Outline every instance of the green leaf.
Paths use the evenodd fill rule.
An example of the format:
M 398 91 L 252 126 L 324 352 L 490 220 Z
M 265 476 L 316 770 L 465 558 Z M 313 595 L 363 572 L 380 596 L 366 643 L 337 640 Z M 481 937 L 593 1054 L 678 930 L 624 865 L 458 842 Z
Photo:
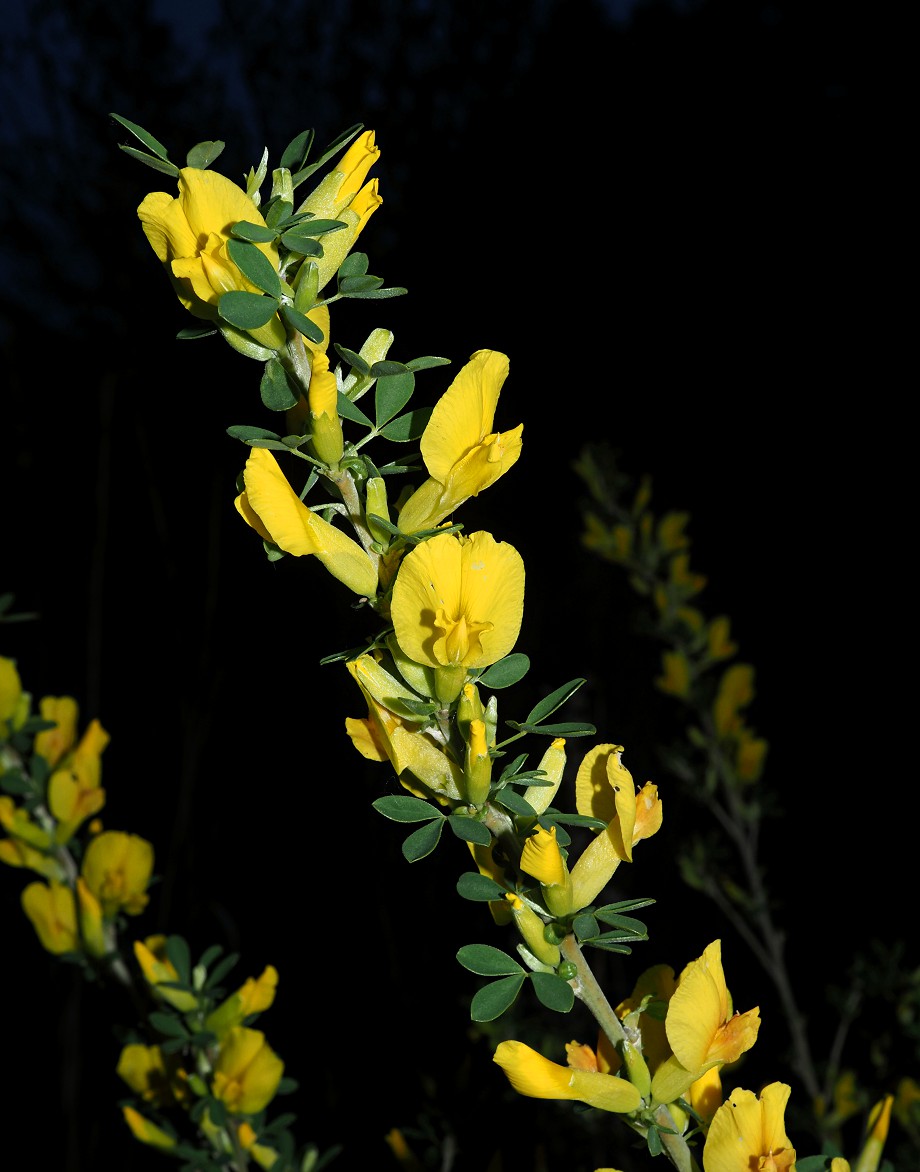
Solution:
M 460 947 L 456 955 L 458 962 L 469 971 L 482 976 L 501 976 L 526 972 L 517 961 L 496 947 L 484 944 L 472 944 Z
M 595 915 L 606 922 L 611 922 L 603 918 L 609 914 L 617 914 L 630 911 L 637 910 L 643 907 L 653 905 L 657 900 L 650 898 L 639 898 L 628 900 L 620 901 L 603 906 L 595 911 Z
M 279 166 L 286 168 L 292 172 L 303 166 L 308 156 L 314 140 L 314 130 L 310 128 L 300 133 L 287 145 L 279 161 Z
M 404 295 L 409 291 L 404 287 L 388 287 L 386 288 L 369 289 L 365 291 L 349 292 L 347 296 L 354 299 L 390 299 Z
M 186 158 L 186 165 L 192 168 L 207 169 L 211 164 L 224 150 L 225 143 L 220 140 L 205 140 L 193 146 L 188 152 Z
M 631 930 L 613 930 L 593 937 L 590 943 L 598 944 L 634 942 L 648 938 L 646 932 L 638 933 Z
M 479 676 L 477 682 L 482 684 L 492 689 L 500 689 L 513 685 L 525 676 L 530 667 L 530 661 L 528 655 L 521 653 L 511 653 L 489 667 Z
M 155 170 L 173 177 L 178 177 L 180 172 L 178 167 L 167 161 L 160 159 L 131 147 L 119 143 L 119 149 L 136 159 L 144 163 Z
M 235 966 L 239 959 L 239 953 L 235 952 L 229 954 L 214 967 L 209 974 L 205 984 L 206 989 L 213 992 L 223 979 Z
M 231 235 L 238 239 L 258 243 L 269 243 L 275 240 L 277 234 L 273 229 L 257 224 L 246 221 L 239 221 L 231 227 Z
M 413 410 L 398 417 L 381 428 L 379 434 L 390 440 L 397 442 L 406 442 L 417 439 L 422 435 L 432 412 L 434 407 L 425 407 Z
M 425 857 L 434 850 L 438 843 L 446 820 L 439 818 L 422 827 L 409 836 L 402 845 L 402 852 L 405 858 L 411 863 Z
M 371 369 L 369 365 L 360 354 L 343 346 L 338 343 L 333 343 L 334 348 L 341 358 L 354 370 L 364 377 L 369 377 Z
M 221 318 L 237 328 L 244 330 L 256 329 L 267 324 L 278 311 L 279 303 L 275 298 L 245 291 L 233 290 L 220 295 L 218 302 L 218 311 Z
M 379 429 L 399 413 L 410 399 L 414 391 L 415 379 L 413 373 L 406 371 L 396 374 L 382 375 L 375 369 L 379 364 L 375 364 L 371 371 L 371 375 L 378 378 L 375 393 L 375 411 L 376 425 Z
M 266 225 L 276 230 L 280 223 L 286 220 L 293 209 L 293 204 L 289 201 L 275 197 L 266 205 L 265 216 Z
M 178 331 L 176 336 L 178 340 L 194 340 L 212 335 L 218 332 L 216 328 L 212 327 L 188 327 Z
M 285 322 L 315 344 L 321 344 L 324 338 L 322 329 L 303 314 L 290 305 L 284 305 L 281 310 L 281 315 Z
M 245 240 L 230 239 L 227 244 L 228 253 L 241 272 L 258 288 L 273 298 L 280 298 L 282 293 L 281 281 L 273 263 L 257 245 Z
M 458 878 L 456 886 L 457 891 L 462 897 L 472 901 L 483 902 L 504 898 L 506 890 L 489 877 L 477 872 L 465 872 Z
M 426 821 L 443 818 L 439 811 L 433 809 L 430 803 L 422 799 L 407 795 L 394 795 L 376 799 L 372 804 L 373 808 L 389 819 L 399 822 L 408 823 Z
M 492 841 L 491 833 L 483 823 L 464 815 L 452 814 L 447 819 L 454 833 L 462 840 L 489 847 Z
M 166 941 L 166 955 L 176 970 L 180 983 L 188 985 L 191 979 L 191 960 L 189 946 L 185 939 L 179 935 L 169 935 Z
M 413 372 L 443 365 L 450 364 L 451 360 L 446 358 L 433 356 L 423 356 L 409 361 L 406 365 Z
M 472 1020 L 482 1022 L 495 1020 L 513 1004 L 526 977 L 522 975 L 510 976 L 491 983 L 479 990 L 472 999 L 470 1013 Z
M 597 948 L 601 950 L 615 953 L 623 955 L 632 955 L 632 948 L 626 945 L 603 940 L 599 937 L 586 942 L 588 946 Z
M 179 1018 L 172 1014 L 164 1012 L 154 1011 L 149 1014 L 149 1021 L 152 1027 L 165 1036 L 185 1039 L 189 1036 L 189 1032 Z
M 655 1125 L 650 1125 L 646 1136 L 647 1140 L 648 1150 L 651 1156 L 657 1156 L 661 1154 L 663 1150 L 663 1144 L 658 1129 Z
M 230 437 L 239 439 L 245 442 L 255 439 L 268 439 L 279 440 L 282 438 L 275 432 L 258 427 L 246 425 L 233 425 L 225 430 Z
M 286 372 L 279 360 L 272 358 L 266 363 L 260 386 L 261 399 L 266 408 L 273 411 L 283 411 L 289 409 L 297 404 L 298 396 L 294 393 Z
M 599 925 L 594 916 L 588 913 L 581 913 L 575 917 L 572 924 L 573 930 L 578 940 L 582 941 L 593 938 L 598 936 L 600 931 Z
M 338 412 L 341 417 L 366 426 L 371 429 L 374 426 L 371 420 L 355 405 L 342 392 L 338 392 L 337 403 Z
M 536 817 L 536 812 L 523 796 L 509 787 L 501 790 L 495 799 L 498 803 L 516 814 L 526 817 Z
M 566 1013 L 570 1011 L 574 1004 L 574 991 L 567 981 L 552 973 L 534 972 L 529 975 L 536 994 L 541 1003 L 546 1007 L 557 1012 Z
M 384 359 L 376 362 L 371 366 L 370 371 L 371 376 L 375 378 L 382 378 L 392 375 L 400 375 L 404 374 L 409 370 L 406 364 L 393 360 Z
M 542 722 L 544 718 L 556 710 L 586 682 L 586 678 L 576 678 L 561 686 L 537 704 L 526 717 L 524 723 L 531 725 Z
M 128 130 L 140 141 L 163 160 L 168 160 L 168 153 L 166 147 L 140 126 L 117 114 L 111 113 L 112 118 Z M 179 169 L 173 168 L 177 174 Z
M 638 936 L 646 936 L 647 928 L 643 922 L 637 919 L 609 912 L 606 908 L 596 909 L 594 914 L 597 919 L 604 923 L 623 931 L 632 933 Z
M 341 295 L 346 296 L 370 291 L 380 288 L 383 284 L 383 278 L 365 274 L 348 277 L 339 277 L 338 288 Z
M 338 273 L 339 278 L 366 274 L 369 262 L 368 254 L 361 252 L 352 252 L 345 259 L 339 268 Z
M 198 964 L 206 969 L 215 961 L 219 958 L 223 951 L 222 945 L 211 945 L 202 954 L 199 960 Z
M 322 258 L 324 254 L 323 247 L 318 241 L 293 229 L 284 233 L 281 238 L 281 242 L 292 252 L 308 257 Z
M 596 731 L 596 726 L 582 722 L 568 722 L 545 724 L 520 723 L 509 721 L 508 725 L 522 732 L 557 737 L 573 737 L 594 735 Z

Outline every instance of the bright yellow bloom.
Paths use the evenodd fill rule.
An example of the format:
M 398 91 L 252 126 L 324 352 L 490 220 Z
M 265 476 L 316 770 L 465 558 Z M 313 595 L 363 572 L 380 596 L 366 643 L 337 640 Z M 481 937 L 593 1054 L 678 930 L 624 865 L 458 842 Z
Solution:
M 178 982 L 179 974 L 169 959 L 166 948 L 167 940 L 165 935 L 156 934 L 149 936 L 143 941 L 135 941 L 133 947 L 135 956 L 145 978 L 155 995 L 173 1006 L 181 1012 L 187 1012 L 195 1008 L 199 1002 L 193 993 L 180 989 L 163 987 L 164 984 Z
M 126 1106 L 122 1108 L 123 1116 L 134 1136 L 141 1142 L 163 1150 L 168 1150 L 176 1146 L 176 1139 L 136 1111 L 133 1107 Z
M 650 997 L 650 1004 L 658 1003 L 656 1009 L 661 1010 L 661 1004 L 667 1005 L 677 986 L 674 970 L 670 965 L 657 964 L 644 971 L 637 980 L 631 995 L 617 1006 L 616 1012 L 620 1018 L 625 1020 L 630 1014 L 635 1014 L 646 997 Z M 653 1073 L 662 1062 L 670 1056 L 671 1050 L 667 1039 L 664 1019 L 649 1012 L 641 1012 L 635 1026 L 639 1030 L 643 1054 L 649 1068 Z
M 360 135 L 349 147 L 335 169 L 324 177 L 298 209 L 298 213 L 308 212 L 318 219 L 336 219 L 344 222 L 347 227 L 322 236 L 323 257 L 314 259 L 319 271 L 319 287 L 320 291 L 337 271 L 373 213 L 382 202 L 378 192 L 378 179 L 364 181 L 370 169 L 380 157 L 380 149 L 376 146 L 374 131 L 370 130 Z
M 54 834 L 57 843 L 66 843 L 86 819 L 98 813 L 105 803 L 105 791 L 101 787 L 101 755 L 111 738 L 95 718 L 87 728 L 78 745 L 64 756 L 63 760 L 53 773 L 48 784 L 48 807 L 59 823 Z
M 43 720 L 55 722 L 55 727 L 37 733 L 34 742 L 34 752 L 44 758 L 52 770 L 58 765 L 63 757 L 73 746 L 76 740 L 78 706 L 74 698 L 67 696 L 60 697 L 46 696 L 40 700 L 40 715 Z
M 10 796 L 0 794 L 0 824 L 10 837 L 0 839 L 0 861 L 8 865 L 28 868 L 48 879 L 59 881 L 65 878 L 63 867 L 49 851 L 51 844 L 51 835 L 34 821 L 25 809 L 17 807 Z
M 772 1083 L 764 1088 L 759 1098 L 751 1091 L 735 1089 L 724 1104 L 717 1110 L 708 1131 L 703 1153 L 704 1172 L 783 1172 L 794 1168 L 796 1155 L 785 1132 L 784 1113 L 791 1087 L 782 1083 Z
M 538 770 L 542 770 L 544 774 L 540 781 L 548 784 L 528 786 L 521 794 L 537 814 L 542 814 L 551 804 L 561 784 L 566 761 L 565 738 L 555 738 L 544 753 L 537 767 Z
M 446 703 L 458 697 L 469 670 L 487 667 L 509 653 L 517 640 L 523 615 L 524 567 L 521 557 L 510 544 L 495 541 L 490 533 L 478 532 L 467 537 L 453 534 L 438 535 L 416 546 L 402 562 L 393 587 L 391 613 L 397 642 L 409 659 L 435 669 L 438 695 Z
M 240 1144 L 243 1149 L 261 1168 L 269 1170 L 275 1167 L 279 1157 L 279 1152 L 269 1146 L 257 1143 L 257 1134 L 250 1124 L 244 1121 L 239 1127 L 237 1133 Z
M 68 885 L 51 881 L 51 883 L 33 882 L 24 889 L 21 896 L 23 910 L 33 925 L 44 948 L 51 953 L 57 955 L 80 951 L 76 904 L 73 893 Z
M 760 1026 L 759 1007 L 742 1014 L 733 1012 L 721 961 L 721 940 L 716 940 L 707 947 L 701 957 L 687 965 L 680 976 L 677 988 L 669 1002 L 665 1025 L 672 1056 L 660 1065 L 653 1080 L 652 1092 L 659 1103 L 668 1103 L 684 1094 L 694 1082 L 712 1067 L 735 1061 L 755 1043 Z
M 187 310 L 199 318 L 218 322 L 218 295 L 231 291 L 261 292 L 239 269 L 230 257 L 227 246 L 233 224 L 242 220 L 265 227 L 264 218 L 248 195 L 228 178 L 214 171 L 183 167 L 178 177 L 179 195 L 176 199 L 162 191 L 147 194 L 137 210 L 145 234 L 158 258 L 165 266 L 178 297 Z M 287 331 L 276 314 L 266 325 L 248 332 L 262 346 L 277 349 L 285 343 Z M 278 253 L 273 243 L 256 244 L 274 267 L 278 269 Z
M 139 836 L 118 831 L 103 831 L 89 842 L 82 864 L 82 874 L 90 891 L 100 901 L 105 919 L 110 919 L 121 911 L 131 914 L 139 914 L 146 906 L 149 900 L 146 890 L 152 874 L 154 852 L 151 844 Z
M 21 807 L 17 807 L 12 799 L 6 795 L 0 795 L 0 824 L 10 836 L 41 851 L 51 848 L 51 836 L 46 830 L 33 820 L 28 811 Z
M 517 1041 L 504 1041 L 497 1047 L 493 1060 L 502 1068 L 515 1090 L 522 1095 L 543 1099 L 576 1100 L 606 1111 L 624 1113 L 635 1111 L 642 1105 L 641 1095 L 633 1084 L 614 1075 L 560 1065 L 547 1059 L 525 1044 Z
M 205 1020 L 205 1029 L 214 1032 L 221 1040 L 233 1027 L 241 1025 L 248 1016 L 267 1010 L 273 1003 L 278 982 L 278 971 L 272 966 L 266 966 L 259 978 L 248 978 L 241 987 L 217 1007 Z
M 15 660 L 0 656 L 0 741 L 5 741 L 21 724 L 28 713 L 29 697 L 23 692 Z
M 214 1067 L 213 1094 L 223 1102 L 232 1113 L 252 1114 L 263 1109 L 275 1095 L 283 1073 L 284 1063 L 267 1044 L 263 1032 L 239 1026 L 231 1029 L 223 1041 Z
M 529 951 L 542 963 L 554 967 L 559 964 L 561 954 L 558 946 L 547 941 L 544 934 L 545 922 L 534 910 L 513 893 L 507 892 L 505 898 L 511 908 L 515 923 Z
M 286 479 L 274 456 L 267 449 L 253 448 L 246 462 L 244 473 L 245 491 L 236 498 L 235 505 L 241 516 L 264 540 L 272 542 L 286 552 L 296 556 L 315 555 L 331 574 L 359 595 L 372 598 L 377 594 L 377 572 L 374 562 L 359 544 L 305 506 Z
M 78 877 L 75 884 L 81 935 L 86 952 L 91 956 L 101 958 L 111 949 L 106 936 L 101 904 L 89 889 L 83 877 Z
M 159 1105 L 168 1105 L 185 1094 L 184 1082 L 180 1078 L 177 1082 L 177 1063 L 173 1061 L 168 1068 L 166 1059 L 158 1045 L 149 1046 L 139 1043 L 132 1043 L 123 1047 L 115 1071 L 122 1080 L 147 1102 Z
M 895 1095 L 888 1094 L 875 1104 L 869 1116 L 866 1141 L 854 1167 L 854 1172 L 877 1172 L 882 1156 L 884 1147 L 888 1134 Z
M 521 452 L 522 424 L 505 433 L 493 433 L 494 416 L 501 388 L 510 368 L 506 355 L 490 350 L 480 350 L 473 355 L 435 406 L 421 439 L 421 451 L 429 477 L 404 504 L 398 518 L 399 527 L 405 534 L 435 527 L 465 501 L 491 485 L 515 464 Z
M 329 369 L 328 355 L 323 351 L 315 351 L 312 360 L 308 399 L 311 421 L 312 447 L 316 457 L 329 465 L 335 465 L 342 458 L 344 447 L 342 427 L 337 408 L 337 384 L 335 375 Z

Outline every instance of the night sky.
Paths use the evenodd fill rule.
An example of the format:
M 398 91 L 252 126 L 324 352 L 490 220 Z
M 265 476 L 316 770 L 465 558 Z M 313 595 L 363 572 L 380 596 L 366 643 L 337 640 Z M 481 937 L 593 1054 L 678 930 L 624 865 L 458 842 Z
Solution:
M 494 348 L 511 356 L 496 425 L 525 424 L 520 466 L 465 510 L 467 529 L 488 528 L 521 551 L 529 576 L 520 648 L 535 664 L 514 709 L 572 677 L 589 678 L 573 717 L 596 721 L 599 740 L 621 742 L 636 780 L 655 779 L 668 807 L 668 782 L 655 753 L 679 728 L 652 684 L 655 653 L 634 631 L 629 590 L 579 546 L 580 484 L 571 467 L 583 443 L 607 437 L 632 475 L 651 474 L 657 511 L 688 510 L 694 567 L 710 579 L 700 605 L 732 616 L 734 636 L 758 674 L 752 724 L 772 745 L 768 776 L 782 813 L 765 828 L 764 858 L 787 923 L 796 968 L 814 975 L 815 1035 L 826 1043 L 837 1023 L 821 992 L 872 934 L 890 937 L 901 929 L 878 898 L 869 930 L 851 933 L 854 884 L 878 894 L 897 880 L 897 825 L 884 852 L 865 830 L 895 765 L 886 688 L 877 667 L 888 601 L 865 567 L 865 546 L 878 509 L 879 425 L 870 396 L 838 431 L 853 335 L 852 171 L 866 134 L 858 30 L 848 17 L 808 21 L 788 2 L 436 2 L 143 5 L 18 2 L 3 32 L 2 195 L 7 230 L 0 256 L 0 342 L 4 352 L 2 591 L 40 619 L 0 628 L 0 653 L 13 656 L 34 695 L 72 693 L 113 735 L 104 759 L 105 823 L 153 840 L 161 880 L 137 932 L 181 931 L 197 953 L 214 941 L 241 953 L 240 979 L 274 963 L 282 973 L 277 1003 L 259 1022 L 300 1083 L 298 1138 L 350 1143 L 340 1167 L 389 1166 L 379 1137 L 438 1108 L 461 1137 L 459 1172 L 485 1170 L 496 1112 L 503 1130 L 577 1126 L 567 1114 L 508 1097 L 486 1041 L 466 1038 L 472 979 L 453 960 L 460 943 L 495 939 L 480 909 L 453 894 L 465 847 L 448 844 L 413 870 L 398 854 L 402 834 L 369 807 L 393 779 L 357 758 L 344 738 L 344 716 L 363 714 L 348 674 L 318 660 L 362 640 L 365 623 L 319 566 L 289 558 L 271 566 L 231 505 L 245 450 L 225 429 L 239 423 L 273 426 L 258 397 L 259 370 L 217 339 L 176 342 L 186 319 L 136 222 L 136 204 L 172 182 L 126 157 L 112 110 L 148 128 L 178 158 L 203 138 L 227 141 L 216 168 L 239 182 L 267 145 L 272 166 L 293 135 L 312 125 L 322 145 L 356 121 L 376 130 L 382 205 L 359 242 L 375 273 L 410 291 L 403 299 L 338 306 L 333 336 L 355 350 L 378 324 L 394 330 L 393 358 L 444 355 L 452 365 L 420 376 L 418 395 L 432 403 L 475 349 Z M 167 1165 L 127 1139 L 117 1113 L 112 1000 L 42 953 L 19 908 L 20 874 L 0 875 L 4 938 L 0 987 L 29 1041 L 1 1071 L 14 1146 L 41 1128 L 41 1166 L 64 1172 Z M 717 913 L 679 883 L 673 861 L 681 826 L 667 816 L 627 894 L 656 894 L 648 943 L 617 981 L 660 959 L 679 968 L 721 934 L 736 1006 L 762 1005 L 765 1027 L 744 1078 L 792 1081 L 771 991 Z M 560 1050 L 579 1023 L 552 1022 Z M 412 926 L 422 922 L 423 957 L 414 953 Z

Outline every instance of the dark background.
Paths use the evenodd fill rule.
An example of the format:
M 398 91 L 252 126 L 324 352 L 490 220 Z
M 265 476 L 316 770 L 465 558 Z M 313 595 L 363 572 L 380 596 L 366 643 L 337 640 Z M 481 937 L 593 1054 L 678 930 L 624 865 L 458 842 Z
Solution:
M 866 310 L 858 177 L 874 158 L 864 79 L 871 52 L 852 13 L 823 18 L 786 2 L 527 2 L 207 5 L 195 7 L 18 1 L 3 33 L 2 343 L 4 356 L 2 581 L 37 622 L 3 626 L 3 645 L 34 695 L 70 693 L 113 734 L 104 758 L 105 823 L 152 839 L 161 882 L 137 932 L 180 931 L 197 954 L 214 941 L 241 952 L 240 979 L 273 962 L 282 974 L 276 1006 L 259 1022 L 297 1080 L 300 1139 L 347 1144 L 343 1167 L 388 1162 L 381 1135 L 425 1117 L 459 1136 L 462 1169 L 483 1169 L 498 1144 L 512 1172 L 514 1143 L 576 1134 L 570 1111 L 514 1098 L 490 1058 L 490 1039 L 468 1033 L 468 998 L 479 984 L 453 960 L 460 943 L 504 941 L 452 888 L 466 853 L 457 842 L 411 868 L 398 853 L 402 834 L 369 806 L 393 781 L 351 753 L 342 724 L 362 707 L 346 672 L 316 661 L 361 640 L 368 626 L 319 566 L 288 559 L 270 566 L 231 506 L 244 448 L 225 434 L 231 423 L 273 424 L 258 398 L 258 370 L 218 340 L 173 341 L 188 322 L 142 235 L 134 210 L 146 192 L 172 185 L 117 150 L 129 138 L 107 115 L 112 110 L 146 127 L 179 159 L 199 139 L 227 141 L 216 168 L 239 182 L 267 145 L 272 166 L 289 140 L 310 125 L 323 145 L 355 121 L 376 129 L 382 206 L 360 240 L 374 272 L 410 291 L 402 300 L 334 306 L 333 338 L 355 349 L 378 324 L 395 331 L 391 358 L 445 355 L 453 366 L 421 375 L 418 395 L 432 402 L 476 348 L 502 349 L 512 359 L 496 425 L 524 424 L 524 454 L 514 472 L 463 511 L 468 530 L 486 526 L 522 551 L 529 577 L 521 648 L 535 666 L 502 711 L 510 718 L 567 678 L 589 678 L 568 717 L 595 721 L 599 739 L 622 742 L 636 780 L 657 780 L 668 812 L 683 808 L 656 761 L 656 747 L 676 735 L 675 710 L 654 693 L 658 652 L 635 634 L 629 589 L 578 544 L 580 484 L 571 466 L 584 442 L 608 437 L 630 473 L 653 475 L 655 508 L 690 511 L 694 567 L 710 578 L 702 605 L 731 615 L 743 657 L 758 670 L 753 725 L 772 743 L 768 777 L 784 813 L 768 827 L 764 853 L 822 1054 L 837 1022 L 822 993 L 873 933 L 887 939 L 903 930 L 885 905 L 910 828 L 883 809 L 894 764 L 890 689 L 876 669 L 890 618 L 865 552 L 882 509 L 880 439 L 885 403 L 858 378 Z M 4 874 L 2 990 L 20 1036 L 3 1097 L 25 1165 L 66 1171 L 164 1164 L 131 1141 L 117 1116 L 112 999 L 42 953 L 19 908 L 20 875 Z M 744 1086 L 793 1077 L 771 991 L 731 931 L 675 874 L 681 822 L 669 817 L 618 896 L 655 894 L 645 951 L 607 973 L 618 994 L 656 960 L 680 967 L 720 935 L 737 1007 L 761 1003 L 765 1028 L 743 1071 Z M 548 1037 L 547 1054 L 591 1030 L 577 1013 Z M 855 904 L 869 899 L 874 919 L 854 933 Z M 588 1172 L 620 1146 L 584 1153 Z

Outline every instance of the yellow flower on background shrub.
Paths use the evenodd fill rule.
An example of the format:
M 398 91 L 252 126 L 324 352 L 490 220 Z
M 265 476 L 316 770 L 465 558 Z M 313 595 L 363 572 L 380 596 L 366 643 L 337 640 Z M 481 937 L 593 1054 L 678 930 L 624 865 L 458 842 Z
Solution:
M 402 561 L 392 592 L 391 613 L 396 639 L 403 652 L 417 663 L 434 668 L 438 695 L 446 703 L 458 697 L 469 670 L 483 668 L 508 655 L 517 640 L 523 616 L 525 566 L 518 552 L 509 544 L 495 541 L 490 533 L 478 532 L 467 537 L 453 534 L 438 535 L 416 546 Z
M 668 1103 L 683 1095 L 696 1080 L 712 1067 L 735 1061 L 755 1043 L 760 1026 L 759 1007 L 742 1014 L 733 1012 L 731 999 L 726 985 L 721 959 L 721 941 L 717 940 L 708 945 L 701 957 L 687 965 L 680 975 L 677 988 L 669 1000 L 665 1028 L 672 1055 L 659 1065 L 653 1078 L 652 1094 L 659 1103 Z
M 720 681 L 716 698 L 713 705 L 713 716 L 717 733 L 722 736 L 738 733 L 743 721 L 741 710 L 751 703 L 754 698 L 754 667 L 748 664 L 736 664 L 726 669 Z
M 73 893 L 68 885 L 56 882 L 46 883 L 37 881 L 28 885 L 23 891 L 21 897 L 22 908 L 35 929 L 41 943 L 46 950 L 55 955 L 80 951 L 80 940 L 77 921 L 77 910 Z
M 284 1063 L 268 1045 L 262 1032 L 244 1027 L 234 1027 L 227 1034 L 220 1047 L 220 1051 L 214 1066 L 213 1093 L 232 1113 L 251 1114 L 262 1110 L 274 1097 L 283 1073 Z
M 123 1116 L 133 1135 L 141 1142 L 159 1149 L 168 1150 L 176 1146 L 176 1139 L 142 1115 L 135 1108 L 125 1105 L 122 1109 Z
M 704 1172 L 749 1172 L 752 1168 L 780 1172 L 794 1168 L 796 1156 L 785 1130 L 784 1114 L 791 1088 L 786 1084 L 776 1082 L 765 1087 L 759 1097 L 751 1091 L 736 1089 L 715 1113 L 709 1128 L 703 1152 Z
M 517 1041 L 502 1041 L 497 1048 L 492 1060 L 501 1067 L 516 1092 L 529 1097 L 560 1100 L 576 1100 L 608 1112 L 627 1113 L 637 1110 L 642 1104 L 641 1094 L 633 1084 L 615 1075 L 556 1064 L 525 1044 Z
M 244 473 L 244 491 L 236 498 L 235 505 L 241 516 L 264 540 L 272 542 L 286 552 L 296 556 L 315 555 L 331 574 L 359 595 L 374 598 L 377 591 L 377 572 L 375 564 L 358 543 L 305 506 L 287 480 L 273 455 L 267 449 L 253 448 L 246 462 Z
M 28 711 L 29 697 L 22 691 L 21 680 L 14 660 L 0 655 L 0 740 L 7 740 L 12 733 L 25 719 Z
M 89 889 L 101 904 L 104 917 L 110 919 L 121 911 L 131 914 L 139 914 L 146 906 L 149 900 L 146 890 L 152 874 L 154 852 L 151 844 L 139 836 L 118 831 L 104 831 L 89 841 L 82 863 L 82 875 Z
M 178 1061 L 171 1055 L 167 1060 L 159 1046 L 139 1043 L 129 1043 L 123 1047 L 117 1063 L 116 1072 L 121 1079 L 148 1103 L 163 1106 L 185 1097 L 184 1075 L 179 1074 Z
M 218 296 L 229 291 L 260 292 L 231 259 L 227 248 L 233 223 L 244 221 L 264 227 L 265 221 L 252 199 L 230 179 L 215 171 L 187 167 L 180 170 L 178 180 L 179 196 L 174 198 L 164 191 L 147 194 L 137 210 L 145 235 L 158 258 L 165 266 L 179 300 L 195 317 L 218 322 Z M 286 330 L 276 314 L 266 325 L 247 332 L 262 346 L 277 349 L 286 342 Z M 271 243 L 256 244 L 276 270 L 279 262 L 277 248 Z
M 421 452 L 429 477 L 403 505 L 398 518 L 399 528 L 406 534 L 434 528 L 464 502 L 491 485 L 515 464 L 521 453 L 523 424 L 505 433 L 493 433 L 494 416 L 501 388 L 509 369 L 508 357 L 496 351 L 481 350 L 474 353 L 435 406 L 421 439 Z

